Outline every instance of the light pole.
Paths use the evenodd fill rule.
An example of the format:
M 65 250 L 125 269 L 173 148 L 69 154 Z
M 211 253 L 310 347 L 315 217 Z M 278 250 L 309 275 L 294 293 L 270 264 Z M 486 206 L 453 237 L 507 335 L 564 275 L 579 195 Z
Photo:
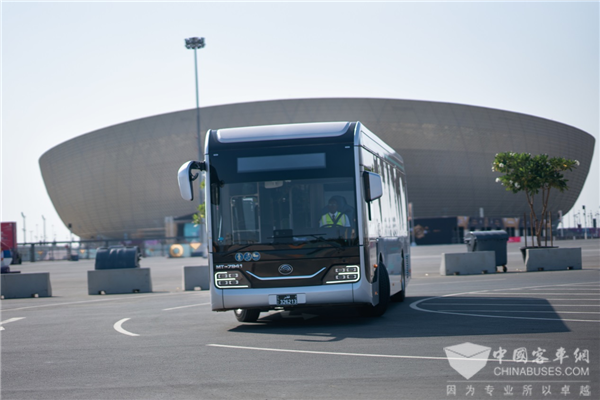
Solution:
M 200 119 L 199 94 L 198 87 L 198 77 L 197 54 L 197 50 L 205 47 L 205 38 L 192 37 L 192 38 L 185 39 L 185 48 L 194 50 L 195 72 L 195 81 L 196 97 L 197 135 L 198 146 L 199 162 L 202 158 L 201 142 Z
M 564 237 L 564 233 L 565 225 L 563 221 L 563 217 L 562 210 L 560 210 L 558 211 L 559 217 L 559 223 L 561 227 L 561 237 Z
M 583 219 L 584 235 L 584 239 L 587 239 L 587 222 L 586 213 L 586 209 L 585 205 L 582 206 L 583 212 Z
M 198 159 L 200 162 L 203 158 L 202 153 L 201 136 L 200 119 L 199 94 L 198 86 L 198 71 L 197 54 L 197 50 L 205 47 L 205 40 L 202 36 L 201 38 L 195 37 L 185 39 L 185 48 L 194 50 L 194 66 L 195 78 L 196 100 L 196 117 L 197 133 L 198 155 Z M 204 243 L 205 242 L 204 227 L 201 226 L 200 234 L 199 240 Z M 205 245 L 206 247 L 205 254 L 207 254 L 208 247 L 206 243 Z M 200 202 L 203 203 L 203 196 L 200 196 Z
M 43 241 L 45 244 L 46 240 L 46 220 L 44 216 L 42 214 L 43 224 Z
M 23 233 L 24 237 L 23 242 L 26 243 L 26 217 L 22 211 L 21 214 L 21 215 L 23 219 Z

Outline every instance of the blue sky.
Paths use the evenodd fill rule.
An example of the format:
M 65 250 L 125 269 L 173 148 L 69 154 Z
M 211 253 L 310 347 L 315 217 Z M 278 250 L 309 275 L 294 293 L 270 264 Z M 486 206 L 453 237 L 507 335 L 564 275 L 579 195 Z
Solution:
M 579 211 L 584 204 L 594 213 L 600 212 L 599 165 L 599 2 L 369 2 L 363 3 L 349 2 L 192 2 L 170 3 L 144 2 L 36 2 L 2 2 L 2 191 L 1 220 L 19 222 L 19 241 L 23 241 L 21 211 L 27 216 L 27 239 L 42 237 L 44 215 L 47 239 L 65 240 L 70 235 L 53 208 L 42 181 L 38 160 L 45 151 L 71 138 L 120 122 L 195 107 L 193 53 L 184 47 L 184 37 L 205 36 L 207 45 L 199 52 L 200 106 L 275 99 L 325 97 L 371 97 L 441 101 L 503 109 L 555 120 L 582 129 L 597 138 L 594 160 L 586 185 L 573 211 Z

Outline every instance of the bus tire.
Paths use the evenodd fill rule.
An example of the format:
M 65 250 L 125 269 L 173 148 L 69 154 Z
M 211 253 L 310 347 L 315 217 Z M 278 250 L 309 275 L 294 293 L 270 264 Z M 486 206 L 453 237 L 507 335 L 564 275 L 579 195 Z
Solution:
M 260 314 L 260 310 L 254 309 L 235 309 L 234 312 L 236 319 L 240 322 L 256 322 Z
M 390 285 L 389 276 L 386 267 L 381 263 L 378 269 L 379 293 L 379 303 L 374 306 L 367 306 L 365 313 L 367 316 L 374 317 L 379 317 L 383 315 L 386 311 L 388 307 L 390 300 Z

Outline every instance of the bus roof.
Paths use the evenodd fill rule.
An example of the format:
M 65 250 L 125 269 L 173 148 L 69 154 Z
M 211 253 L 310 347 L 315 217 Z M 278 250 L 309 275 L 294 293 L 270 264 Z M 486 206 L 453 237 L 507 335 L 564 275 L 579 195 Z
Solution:
M 301 139 L 331 137 L 340 136 L 347 132 L 350 122 L 321 122 L 319 123 L 306 123 L 275 125 L 258 126 L 235 128 L 220 129 L 216 131 L 216 138 L 221 143 L 233 143 L 280 140 Z

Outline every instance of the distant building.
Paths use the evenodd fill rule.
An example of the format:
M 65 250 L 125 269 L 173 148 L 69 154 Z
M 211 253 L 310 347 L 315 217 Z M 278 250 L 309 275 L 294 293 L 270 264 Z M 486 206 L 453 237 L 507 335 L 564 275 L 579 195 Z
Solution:
M 553 192 L 550 205 L 555 220 L 560 209 L 565 214 L 572 208 L 583 186 L 591 164 L 595 140 L 591 135 L 577 128 L 546 119 L 518 113 L 473 106 L 438 102 L 363 98 L 325 98 L 264 101 L 201 108 L 201 134 L 208 129 L 289 123 L 335 121 L 360 121 L 395 148 L 404 158 L 408 181 L 408 194 L 415 219 L 453 217 L 457 225 L 469 230 L 471 224 L 479 229 L 514 227 L 528 210 L 524 195 L 507 192 L 495 179 L 499 175 L 490 169 L 494 154 L 505 151 L 543 153 L 580 160 L 580 167 L 568 175 L 570 190 L 564 193 Z M 72 232 L 83 239 L 98 238 L 142 238 L 184 235 L 185 224 L 196 210 L 197 204 L 180 199 L 176 176 L 180 164 L 199 157 L 196 129 L 196 109 L 191 109 L 134 120 L 84 134 L 48 150 L 40 159 L 41 172 L 51 200 L 65 225 L 72 224 Z

